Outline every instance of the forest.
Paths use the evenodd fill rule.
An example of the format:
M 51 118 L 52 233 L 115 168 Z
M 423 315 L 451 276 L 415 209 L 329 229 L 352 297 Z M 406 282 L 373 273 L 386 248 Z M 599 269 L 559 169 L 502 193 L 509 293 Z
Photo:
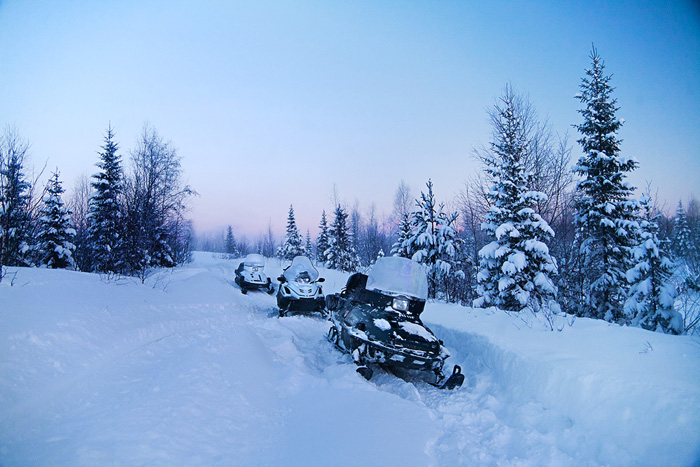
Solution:
M 29 144 L 10 126 L 0 136 L 0 280 L 12 280 L 12 267 L 65 268 L 111 276 L 128 275 L 146 279 L 156 268 L 170 268 L 188 262 L 194 249 L 238 257 L 253 252 L 289 260 L 300 253 L 329 268 L 344 271 L 367 270 L 378 257 L 396 254 L 426 265 L 432 299 L 517 312 L 530 311 L 550 317 L 563 313 L 673 334 L 700 333 L 700 203 L 694 198 L 679 201 L 672 211 L 655 197 L 653 186 L 631 187 L 625 179 L 640 163 L 623 153 L 618 133 L 622 125 L 610 76 L 594 47 L 577 96 L 581 121 L 572 123 L 578 135 L 576 151 L 582 155 L 573 161 L 574 144 L 556 133 L 528 99 L 509 83 L 488 114 L 492 130 L 488 144 L 472 150 L 484 170 L 467 178 L 463 189 L 454 199 L 438 199 L 439 188 L 429 178 L 417 197 L 403 180 L 396 189 L 391 216 L 381 219 L 374 206 L 362 213 L 358 205 L 336 202 L 329 211 L 319 213 L 318 233 L 300 232 L 290 203 L 284 238 L 278 239 L 271 227 L 252 241 L 236 234 L 231 227 L 216 235 L 195 235 L 187 204 L 198 193 L 185 183 L 178 151 L 152 127 L 145 124 L 135 146 L 123 157 L 112 125 L 107 128 L 94 175 L 79 179 L 68 197 L 57 167 L 43 187 L 39 182 L 44 171 L 29 176 Z

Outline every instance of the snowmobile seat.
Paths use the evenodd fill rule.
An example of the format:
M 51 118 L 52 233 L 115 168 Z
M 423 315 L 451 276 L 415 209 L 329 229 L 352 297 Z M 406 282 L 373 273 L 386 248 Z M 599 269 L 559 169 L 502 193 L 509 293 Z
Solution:
M 357 295 L 361 291 L 365 289 L 367 282 L 368 276 L 364 274 L 360 273 L 353 273 L 348 279 L 346 285 L 344 289 L 341 293 L 342 296 L 347 297 L 351 295 Z

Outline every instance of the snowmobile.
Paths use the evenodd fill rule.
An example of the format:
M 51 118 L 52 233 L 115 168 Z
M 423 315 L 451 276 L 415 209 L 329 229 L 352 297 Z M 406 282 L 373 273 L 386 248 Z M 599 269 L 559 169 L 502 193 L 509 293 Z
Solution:
M 455 365 L 452 373 L 447 379 L 443 371 L 444 363 L 449 354 L 440 341 L 419 319 L 424 309 L 428 291 L 427 278 L 424 266 L 406 258 L 386 257 L 379 258 L 368 275 L 356 273 L 349 277 L 345 288 L 338 294 L 329 294 L 326 298 L 326 305 L 332 322 L 327 338 L 342 351 L 351 355 L 358 367 L 356 371 L 369 380 L 374 372 L 369 365 L 378 365 L 400 376 L 417 376 L 431 384 L 442 388 L 453 389 L 460 387 L 465 380 L 459 366 Z
M 300 313 L 317 312 L 324 313 L 325 307 L 325 301 L 321 284 L 325 278 L 319 278 L 319 273 L 306 256 L 296 256 L 292 261 L 291 265 L 285 269 L 278 279 L 280 283 L 277 295 L 277 301 L 280 317 L 291 314 Z
M 249 254 L 239 265 L 235 272 L 235 283 L 239 285 L 243 294 L 245 294 L 250 290 L 265 290 L 269 295 L 273 294 L 275 290 L 270 278 L 265 275 L 263 271 L 265 262 L 264 256 L 257 254 Z

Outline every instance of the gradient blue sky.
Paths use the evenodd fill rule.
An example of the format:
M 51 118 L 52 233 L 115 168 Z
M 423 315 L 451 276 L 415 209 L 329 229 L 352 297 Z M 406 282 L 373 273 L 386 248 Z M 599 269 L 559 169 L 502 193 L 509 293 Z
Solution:
M 606 64 L 625 123 L 621 133 L 623 152 L 640 160 L 640 167 L 629 180 L 640 187 L 651 181 L 672 211 L 679 200 L 700 195 L 700 6 L 694 1 L 515 1 L 509 2 L 437 1 L 70 1 L 0 0 L 0 125 L 12 124 L 31 145 L 31 162 L 36 166 L 58 167 L 69 191 L 80 173 L 92 174 L 107 125 L 111 122 L 125 160 L 146 120 L 179 149 L 187 181 L 202 195 L 193 202 L 192 216 L 199 232 L 230 224 L 251 239 L 271 222 L 277 232 L 284 230 L 289 203 L 294 204 L 300 229 L 315 232 L 322 209 L 330 210 L 334 182 L 340 198 L 364 211 L 374 202 L 379 215 L 391 213 L 394 192 L 403 178 L 417 195 L 431 177 L 439 200 L 451 201 L 469 175 L 481 169 L 472 157 L 472 148 L 490 141 L 486 112 L 510 81 L 518 92 L 527 94 L 542 117 L 548 117 L 556 132 L 569 132 L 575 159 L 580 153 L 573 124 L 581 122 L 575 97 L 594 42 Z

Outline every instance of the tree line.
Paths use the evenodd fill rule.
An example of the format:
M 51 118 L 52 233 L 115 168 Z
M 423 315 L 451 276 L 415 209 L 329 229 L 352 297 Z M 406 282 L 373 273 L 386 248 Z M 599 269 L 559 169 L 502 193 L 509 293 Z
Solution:
M 516 312 L 531 310 L 549 317 L 562 312 L 674 334 L 697 331 L 700 318 L 700 204 L 692 198 L 685 209 L 680 201 L 674 217 L 665 215 L 656 204 L 649 186 L 638 200 L 626 178 L 640 163 L 621 152 L 619 108 L 603 61 L 594 47 L 577 96 L 582 121 L 574 125 L 582 155 L 570 167 L 572 150 L 567 136 L 557 136 L 547 121 L 541 120 L 531 102 L 508 85 L 489 112 L 492 133 L 488 144 L 473 150 L 484 169 L 467 180 L 464 188 L 451 203 L 438 202 L 431 179 L 415 199 L 403 181 L 396 190 L 392 215 L 380 220 L 373 205 L 366 212 L 335 199 L 331 211 L 321 213 L 316 240 L 299 232 L 292 204 L 289 209 L 285 239 L 278 245 L 271 225 L 254 243 L 235 238 L 231 226 L 221 238 L 199 238 L 199 248 L 239 256 L 252 251 L 288 260 L 301 253 L 328 267 L 344 271 L 366 270 L 377 258 L 388 254 L 408 257 L 427 266 L 430 298 Z M 100 170 L 89 179 L 81 179 L 71 199 L 66 202 L 58 168 L 43 188 L 25 174 L 28 145 L 10 128 L 0 137 L 0 281 L 8 266 L 41 266 L 137 276 L 143 280 L 153 268 L 174 266 L 188 261 L 195 241 L 191 223 L 186 217 L 188 200 L 196 193 L 182 182 L 180 159 L 174 147 L 149 126 L 144 127 L 124 169 L 112 126 L 107 129 L 96 166 Z
M 70 268 L 81 271 L 138 276 L 143 281 L 153 268 L 174 266 L 190 260 L 194 236 L 191 223 L 186 217 L 188 200 L 196 193 L 188 186 L 183 184 L 180 158 L 171 143 L 165 141 L 154 128 L 145 124 L 135 147 L 131 150 L 128 171 L 124 168 L 111 124 L 106 131 L 97 164 L 99 171 L 88 180 L 80 179 L 72 198 L 66 202 L 59 170 L 55 170 L 41 192 L 37 188 L 37 180 L 30 180 L 26 175 L 28 145 L 10 128 L 0 138 L 0 281 L 6 270 L 5 266 L 43 266 L 51 268 Z
M 331 224 L 323 210 L 314 247 L 307 230 L 305 242 L 297 227 L 291 205 L 284 239 L 277 249 L 271 229 L 253 245 L 236 246 L 230 226 L 226 243 L 227 253 L 240 254 L 252 251 L 287 259 L 302 253 L 331 268 L 352 272 L 366 268 L 386 253 L 410 258 L 427 266 L 430 297 L 482 307 L 494 306 L 512 312 L 531 310 L 550 317 L 563 311 L 574 315 L 674 334 L 696 331 L 700 316 L 700 204 L 692 198 L 687 212 L 680 201 L 674 216 L 666 216 L 656 204 L 649 185 L 639 199 L 633 197 L 635 189 L 625 179 L 639 164 L 634 158 L 623 155 L 618 134 L 623 122 L 615 115 L 619 109 L 602 59 L 594 47 L 577 98 L 582 121 L 575 125 L 582 154 L 571 167 L 572 150 L 567 135 L 557 136 L 547 121 L 540 120 L 533 105 L 509 84 L 489 113 L 492 132 L 489 144 L 474 150 L 475 157 L 481 162 L 484 170 L 470 178 L 451 206 L 436 201 L 431 179 L 415 200 L 404 181 L 397 187 L 392 217 L 380 223 L 372 207 L 364 217 L 356 206 L 335 205 Z

